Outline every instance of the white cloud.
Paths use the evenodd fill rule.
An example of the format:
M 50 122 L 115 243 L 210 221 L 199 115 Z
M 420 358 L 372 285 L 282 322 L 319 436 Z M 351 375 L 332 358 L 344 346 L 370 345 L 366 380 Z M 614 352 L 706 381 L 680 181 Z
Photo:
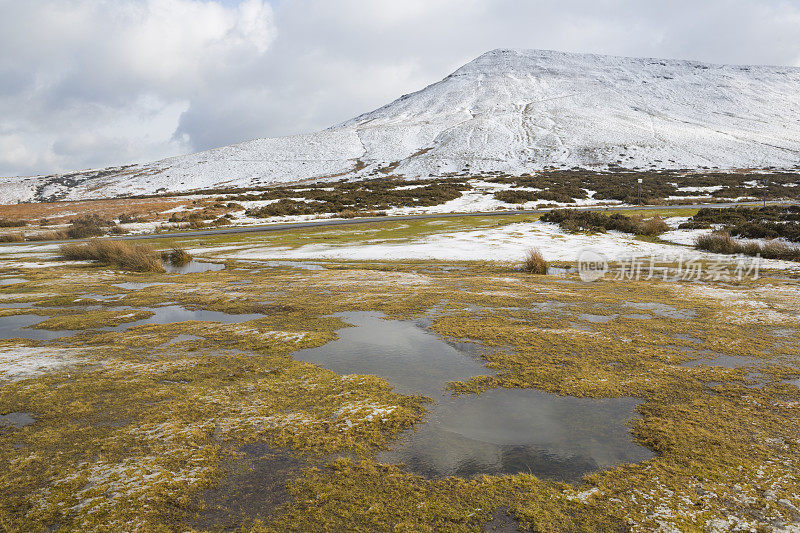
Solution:
M 0 133 L 5 141 L 0 147 L 0 174 L 32 173 L 144 161 L 191 150 L 188 140 L 175 134 L 181 115 L 192 101 L 225 77 L 238 77 L 237 70 L 248 69 L 266 53 L 275 35 L 272 7 L 264 0 L 247 0 L 234 6 L 196 0 L 70 0 L 35 0 L 20 2 L 0 0 L 0 49 L 10 52 L 0 55 Z
M 736 63 L 800 64 L 800 4 L 781 0 L 640 1 L 636 0 L 411 0 L 405 1 L 349 0 L 243 0 L 0 0 L 0 171 L 0 175 L 23 174 L 144 161 L 263 136 L 275 136 L 320 129 L 345 120 L 436 81 L 469 60 L 492 48 L 542 48 L 624 55 L 681 58 Z

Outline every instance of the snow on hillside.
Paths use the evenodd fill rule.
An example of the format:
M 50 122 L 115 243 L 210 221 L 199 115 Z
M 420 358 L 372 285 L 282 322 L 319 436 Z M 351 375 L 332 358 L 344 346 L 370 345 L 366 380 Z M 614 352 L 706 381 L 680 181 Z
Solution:
M 22 178 L 7 179 L 0 187 L 0 202 L 60 197 L 70 199 L 191 190 L 216 186 L 242 186 L 345 177 L 354 179 L 391 172 L 412 178 L 436 176 L 448 173 L 496 171 L 518 174 L 548 167 L 702 168 L 790 168 L 800 164 L 800 69 L 788 67 L 714 65 L 688 61 L 630 58 L 533 50 L 495 50 L 482 55 L 439 82 L 330 129 L 311 134 L 252 141 L 144 165 L 44 177 L 22 183 Z

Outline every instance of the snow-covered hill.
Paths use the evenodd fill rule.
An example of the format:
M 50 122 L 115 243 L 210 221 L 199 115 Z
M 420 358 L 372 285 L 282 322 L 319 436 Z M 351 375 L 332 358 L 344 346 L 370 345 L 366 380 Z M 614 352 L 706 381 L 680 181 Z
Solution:
M 245 186 L 304 180 L 391 174 L 413 177 L 437 176 L 448 173 L 499 171 L 518 174 L 548 167 L 702 168 L 792 168 L 800 164 L 800 68 L 760 66 L 721 66 L 688 61 L 630 58 L 533 50 L 495 50 L 482 55 L 439 82 L 330 129 L 311 134 L 252 141 L 144 165 L 35 178 L 16 178 L 0 183 L 2 202 L 59 197 L 71 199 L 200 189 L 215 186 Z

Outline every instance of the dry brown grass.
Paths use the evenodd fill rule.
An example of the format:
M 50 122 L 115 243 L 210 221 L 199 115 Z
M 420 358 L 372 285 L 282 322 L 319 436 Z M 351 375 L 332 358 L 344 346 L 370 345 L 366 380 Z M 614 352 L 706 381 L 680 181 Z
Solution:
M 164 197 L 157 198 L 117 199 L 72 201 L 43 203 L 27 203 L 7 205 L 0 205 L 0 218 L 16 221 L 28 220 L 34 221 L 46 218 L 48 224 L 64 224 L 77 215 L 86 215 L 95 214 L 103 218 L 110 219 L 116 218 L 123 214 L 141 220 L 166 220 L 170 215 L 162 212 L 178 207 L 191 205 L 192 200 L 185 198 Z
M 656 236 L 668 230 L 669 226 L 657 215 L 647 219 L 640 219 L 637 223 L 638 231 L 637 233 L 641 235 L 652 236 Z
M 67 244 L 61 246 L 60 251 L 63 258 L 71 260 L 84 260 L 95 261 L 101 264 L 129 271 L 144 272 L 163 272 L 164 269 L 159 261 L 157 253 L 149 246 L 131 244 L 127 242 L 101 239 L 93 239 L 85 243 Z
M 50 230 L 46 231 L 41 231 L 26 233 L 25 240 L 30 241 L 41 241 L 64 240 L 68 238 L 66 231 L 56 230 Z
M 533 274 L 542 275 L 547 274 L 548 262 L 543 257 L 540 250 L 537 248 L 532 248 L 527 251 L 522 267 L 523 271 Z
M 0 235 L 0 242 L 8 243 L 13 242 L 22 242 L 25 240 L 25 236 L 20 233 L 9 233 Z
M 174 266 L 184 266 L 190 263 L 192 259 L 192 256 L 182 248 L 176 246 L 175 248 L 161 252 L 161 258 L 162 262 L 170 264 Z

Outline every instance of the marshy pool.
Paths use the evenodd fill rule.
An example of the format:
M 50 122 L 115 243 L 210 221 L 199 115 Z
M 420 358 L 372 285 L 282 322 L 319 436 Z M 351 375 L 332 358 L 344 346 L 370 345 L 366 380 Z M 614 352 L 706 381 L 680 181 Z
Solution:
M 411 472 L 431 477 L 455 475 L 467 477 L 480 474 L 509 474 L 528 472 L 538 476 L 575 482 L 587 473 L 620 464 L 645 460 L 654 456 L 650 450 L 633 443 L 627 423 L 636 416 L 635 408 L 640 402 L 633 398 L 588 399 L 556 395 L 533 389 L 495 389 L 476 395 L 453 396 L 445 388 L 448 381 L 457 381 L 491 373 L 467 346 L 447 342 L 410 321 L 385 320 L 377 313 L 352 312 L 336 314 L 352 326 L 338 331 L 339 339 L 320 347 L 293 353 L 296 359 L 317 364 L 341 374 L 373 374 L 385 377 L 401 394 L 422 394 L 435 400 L 425 420 L 403 433 L 390 450 L 378 454 L 377 460 L 387 463 L 403 463 Z
M 147 318 L 123 323 L 113 326 L 90 328 L 100 331 L 122 331 L 137 326 L 152 324 L 168 324 L 189 321 L 201 321 L 216 322 L 228 324 L 246 322 L 266 316 L 258 313 L 242 314 L 233 314 L 202 309 L 192 310 L 179 305 L 166 305 L 158 307 L 135 307 L 115 306 L 104 308 L 108 310 L 149 311 L 154 314 Z M 36 325 L 50 318 L 46 315 L 30 314 L 17 314 L 0 317 L 0 339 L 19 338 L 42 341 L 49 341 L 73 335 L 79 330 L 59 330 L 37 329 Z M 96 306 L 90 309 L 95 310 Z

